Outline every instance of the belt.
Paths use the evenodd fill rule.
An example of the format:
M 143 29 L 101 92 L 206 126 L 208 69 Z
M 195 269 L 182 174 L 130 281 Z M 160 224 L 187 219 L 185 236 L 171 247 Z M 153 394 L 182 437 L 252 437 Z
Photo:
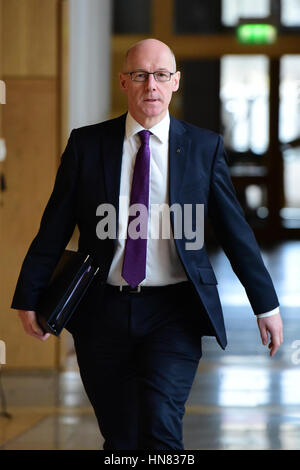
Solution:
M 108 284 L 104 285 L 111 290 L 121 293 L 132 293 L 136 294 L 143 293 L 151 293 L 168 290 L 173 289 L 177 289 L 180 287 L 185 287 L 191 284 L 190 283 L 189 281 L 183 281 L 183 282 L 165 285 L 159 286 L 142 286 L 140 285 L 134 288 L 128 285 L 115 286 L 115 285 Z

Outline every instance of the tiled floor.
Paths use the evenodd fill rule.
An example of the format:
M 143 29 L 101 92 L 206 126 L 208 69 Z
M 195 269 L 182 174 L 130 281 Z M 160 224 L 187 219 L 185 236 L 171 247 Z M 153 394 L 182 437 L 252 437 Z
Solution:
M 205 338 L 203 342 L 203 355 L 186 408 L 184 420 L 184 440 L 186 449 L 300 449 L 300 325 L 299 321 L 300 307 L 300 242 L 289 242 L 267 252 L 263 251 L 265 261 L 272 275 L 281 303 L 281 311 L 284 322 L 284 344 L 274 358 L 269 358 L 267 347 L 262 347 L 256 323 L 243 289 L 232 272 L 228 262 L 220 252 L 211 258 L 220 282 L 219 290 L 224 308 L 225 320 L 228 332 L 228 348 L 223 352 L 213 338 Z M 2 369 L 2 382 L 7 402 L 7 409 L 13 418 L 0 417 L 0 449 L 100 449 L 103 441 L 99 434 L 96 421 L 82 387 L 80 379 L 76 370 L 60 374 L 41 372 L 25 372 L 21 374 L 6 371 Z

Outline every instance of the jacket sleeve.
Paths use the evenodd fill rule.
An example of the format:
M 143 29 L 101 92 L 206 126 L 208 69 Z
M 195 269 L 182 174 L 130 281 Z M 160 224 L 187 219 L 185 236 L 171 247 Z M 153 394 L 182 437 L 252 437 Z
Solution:
M 237 199 L 234 187 L 231 181 L 227 160 L 222 137 L 220 135 L 219 138 L 212 170 L 210 192 L 208 207 L 208 213 L 215 233 L 225 253 L 229 260 L 233 270 L 244 287 L 253 310 L 255 314 L 260 314 L 275 309 L 279 304 L 278 299 L 270 276 L 265 266 L 256 240 L 253 232 L 246 220 L 242 209 Z
M 78 169 L 78 158 L 75 147 L 74 139 L 75 131 L 73 130 L 70 135 L 66 148 L 62 156 L 51 195 L 42 216 L 39 229 L 29 248 L 22 265 L 12 302 L 11 308 L 27 310 L 35 310 L 41 290 L 47 284 L 56 265 L 71 237 L 75 228 L 77 220 L 77 191 Z

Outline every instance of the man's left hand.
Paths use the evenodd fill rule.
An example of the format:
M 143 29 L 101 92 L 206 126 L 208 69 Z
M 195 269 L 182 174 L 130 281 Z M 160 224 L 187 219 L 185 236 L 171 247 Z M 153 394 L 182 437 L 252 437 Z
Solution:
M 262 318 L 258 318 L 257 321 L 263 345 L 267 345 L 268 341 L 268 334 L 270 334 L 270 341 L 269 346 L 270 352 L 270 356 L 273 357 L 281 345 L 283 341 L 283 326 L 281 318 L 280 313 L 268 317 Z

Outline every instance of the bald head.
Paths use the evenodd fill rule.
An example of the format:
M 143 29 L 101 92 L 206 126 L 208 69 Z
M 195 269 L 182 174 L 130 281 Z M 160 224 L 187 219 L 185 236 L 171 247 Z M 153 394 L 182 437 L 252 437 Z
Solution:
M 131 46 L 127 51 L 125 57 L 124 66 L 123 68 L 124 72 L 130 70 L 132 62 L 135 62 L 137 56 L 151 53 L 152 55 L 157 54 L 163 54 L 171 67 L 170 71 L 175 72 L 176 70 L 176 61 L 175 56 L 173 52 L 170 47 L 161 41 L 154 39 L 147 39 L 138 42 Z
M 149 129 L 163 119 L 167 112 L 173 93 L 179 89 L 180 72 L 176 71 L 176 64 L 174 55 L 169 46 L 156 39 L 146 39 L 135 44 L 127 51 L 123 71 L 119 74 L 121 90 L 127 95 L 128 101 L 128 109 L 135 120 L 141 124 L 144 128 Z M 132 72 L 137 72 L 142 78 L 142 80 L 132 79 Z M 161 76 L 167 77 L 167 80 L 160 80 Z M 134 78 L 138 77 L 135 73 Z

